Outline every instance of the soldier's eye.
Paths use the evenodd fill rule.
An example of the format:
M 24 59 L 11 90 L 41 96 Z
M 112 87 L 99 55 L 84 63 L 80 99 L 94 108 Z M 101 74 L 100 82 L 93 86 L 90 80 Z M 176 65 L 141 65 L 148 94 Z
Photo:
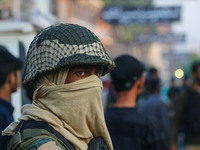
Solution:
M 84 76 L 85 74 L 85 72 L 83 71 L 79 71 L 77 74 L 80 76 Z

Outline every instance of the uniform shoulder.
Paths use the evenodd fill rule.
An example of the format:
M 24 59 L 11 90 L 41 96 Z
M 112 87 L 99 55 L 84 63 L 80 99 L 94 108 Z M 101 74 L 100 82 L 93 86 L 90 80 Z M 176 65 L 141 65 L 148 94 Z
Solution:
M 65 150 L 60 146 L 59 145 L 59 144 L 54 141 L 47 141 L 47 142 L 40 145 L 37 150 L 49 150 L 49 148 L 55 149 L 58 150 Z
M 45 135 L 43 136 L 38 136 L 30 139 L 25 142 L 21 143 L 18 147 L 17 149 L 20 150 L 28 149 L 37 150 L 47 150 L 52 149 L 61 150 L 65 150 L 64 146 L 57 142 L 59 141 L 55 140 L 49 136 L 45 136 Z

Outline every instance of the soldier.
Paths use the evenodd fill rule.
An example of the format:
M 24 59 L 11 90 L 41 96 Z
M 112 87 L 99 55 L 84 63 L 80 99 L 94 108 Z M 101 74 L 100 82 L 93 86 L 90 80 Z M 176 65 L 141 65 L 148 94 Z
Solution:
M 29 104 L 22 107 L 22 117 L 19 118 L 20 122 L 14 122 L 4 130 L 3 135 L 12 135 L 9 145 L 9 149 L 32 149 L 32 148 L 44 150 L 48 150 L 53 148 L 58 149 L 92 149 L 99 140 L 105 142 L 99 146 L 100 148 L 113 150 L 109 134 L 106 127 L 104 119 L 104 115 L 101 98 L 102 83 L 99 78 L 112 70 L 115 66 L 113 62 L 106 52 L 102 44 L 95 34 L 86 28 L 75 24 L 57 24 L 47 28 L 38 33 L 30 45 L 27 57 L 23 83 L 36 87 L 33 98 L 33 104 Z

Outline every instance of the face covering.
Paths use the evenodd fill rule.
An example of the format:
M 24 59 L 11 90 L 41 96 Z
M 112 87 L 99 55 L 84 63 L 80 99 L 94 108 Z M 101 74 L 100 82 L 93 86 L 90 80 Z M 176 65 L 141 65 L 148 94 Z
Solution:
M 50 75 L 43 77 L 39 79 L 37 84 L 38 88 L 34 91 L 33 104 L 26 105 L 22 107 L 22 117 L 19 118 L 19 120 L 29 120 L 31 119 L 39 121 L 45 121 L 72 143 L 77 149 L 88 149 L 88 144 L 92 138 L 100 136 L 104 138 L 110 150 L 113 150 L 112 145 L 108 131 L 105 124 L 103 108 L 101 98 L 102 82 L 97 76 L 93 75 L 84 79 L 79 80 L 68 84 L 64 84 L 67 75 L 66 71 L 62 71 L 57 74 Z M 9 135 L 13 135 L 19 122 L 14 122 L 8 127 L 4 130 L 3 134 Z

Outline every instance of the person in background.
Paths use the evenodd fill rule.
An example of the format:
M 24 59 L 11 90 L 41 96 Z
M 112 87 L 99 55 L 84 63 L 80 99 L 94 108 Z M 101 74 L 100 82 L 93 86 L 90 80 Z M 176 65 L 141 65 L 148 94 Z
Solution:
M 62 150 L 73 150 L 77 149 L 82 150 L 91 150 L 101 148 L 101 150 L 111 150 L 113 149 L 111 140 L 105 122 L 101 97 L 101 93 L 103 86 L 100 77 L 111 71 L 115 66 L 113 61 L 106 52 L 101 42 L 95 34 L 85 27 L 75 24 L 55 24 L 39 32 L 30 44 L 27 56 L 23 83 L 35 87 L 32 104 L 24 105 L 21 110 L 22 116 L 19 118 L 20 122 L 14 122 L 11 124 L 4 130 L 3 135 L 7 136 L 10 140 L 8 148 L 13 149 L 17 148 L 19 150 L 30 149 L 47 150 L 51 149 Z
M 105 118 L 106 122 L 113 144 L 115 150 L 160 150 L 159 145 L 158 133 L 155 124 L 144 114 L 139 113 L 136 109 L 136 102 L 139 96 L 142 92 L 145 80 L 144 75 L 145 68 L 143 64 L 135 58 L 129 55 L 121 55 L 115 59 L 116 68 L 111 72 L 111 78 L 113 86 L 116 92 L 116 99 L 114 104 L 112 108 L 108 110 L 105 114 Z
M 170 126 L 170 144 L 171 150 L 178 150 L 177 142 L 177 138 L 179 133 L 182 132 L 184 133 L 184 138 L 185 150 L 199 150 L 200 148 L 200 97 L 200 62 L 198 61 L 193 63 L 191 70 L 193 81 L 192 86 L 185 88 L 175 101 L 174 111 L 174 115 L 172 116 L 172 120 Z
M 180 87 L 178 87 L 175 83 L 175 79 L 173 78 L 171 78 L 169 88 L 167 93 L 168 99 L 169 100 L 167 104 L 167 105 L 169 112 L 169 117 L 171 120 L 172 115 L 173 117 L 174 105 L 175 101 L 180 93 Z
M 148 76 L 151 76 L 159 78 L 159 73 L 157 69 L 153 67 L 151 67 L 148 72 Z
M 189 90 L 187 89 L 190 88 L 190 80 L 188 76 L 189 75 L 184 75 L 183 79 L 182 80 L 182 84 L 180 88 L 180 92 L 183 91 Z
M 150 94 L 146 87 L 145 88 L 146 84 L 144 84 L 143 92 L 142 93 L 137 102 L 136 106 L 138 111 L 141 112 L 142 112 L 143 108 L 143 104 L 146 100 L 149 94 Z M 157 69 L 153 67 L 150 67 L 145 75 L 145 77 L 148 76 L 152 76 L 156 78 L 159 78 L 159 73 Z
M 15 57 L 10 53 L 8 51 L 5 47 L 1 46 L 0 47 L 0 131 L 2 132 L 13 120 L 13 113 L 14 109 L 12 105 L 11 104 L 11 94 L 16 91 L 20 84 L 20 71 L 22 67 L 22 61 L 19 59 Z M 1 150 L 5 150 L 7 146 L 7 143 L 5 137 L 4 138 L 1 134 L 0 137 L 0 148 Z
M 160 91 L 161 85 L 159 77 L 158 77 L 150 75 L 146 77 L 145 84 L 146 91 L 149 93 L 145 100 L 143 104 L 143 112 L 157 122 L 159 131 L 159 137 L 161 137 L 161 149 L 164 150 L 168 150 L 169 148 L 168 137 L 169 125 L 169 121 L 168 110 L 166 105 L 163 101 L 160 95 Z
M 174 107 L 175 101 L 180 93 L 180 89 L 176 87 L 170 87 L 167 94 L 168 94 L 169 100 L 169 101 L 167 105 L 169 112 L 169 118 L 171 118 L 174 114 L 173 115 L 174 109 Z

